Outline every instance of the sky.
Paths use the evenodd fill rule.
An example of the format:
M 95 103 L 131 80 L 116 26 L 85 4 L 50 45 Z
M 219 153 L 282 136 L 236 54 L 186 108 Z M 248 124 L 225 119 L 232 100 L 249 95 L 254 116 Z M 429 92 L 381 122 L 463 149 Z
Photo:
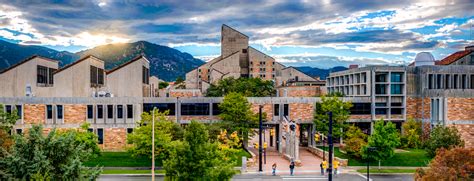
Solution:
M 226 24 L 249 36 L 251 46 L 272 56 L 278 61 L 286 65 L 327 68 L 339 65 L 344 66 L 351 64 L 365 65 L 370 64 L 406 64 L 412 61 L 418 52 L 430 52 L 439 60 L 469 45 L 474 45 L 474 0 L 427 0 L 423 1 L 409 0 L 384 1 L 364 0 L 320 0 L 316 1 L 304 0 L 221 0 L 217 1 L 209 0 L 184 1 L 176 0 L 122 0 L 73 0 L 69 1 L 59 0 L 0 0 L 0 39 L 26 45 L 40 45 L 62 51 L 74 52 L 110 43 L 124 43 L 142 40 L 172 47 L 204 60 L 219 56 L 220 52 L 220 29 L 222 24 Z

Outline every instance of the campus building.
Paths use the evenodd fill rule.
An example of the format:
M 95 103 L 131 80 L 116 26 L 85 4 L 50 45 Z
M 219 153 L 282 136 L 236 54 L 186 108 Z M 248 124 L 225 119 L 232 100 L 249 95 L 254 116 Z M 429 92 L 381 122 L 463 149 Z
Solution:
M 211 60 L 186 74 L 186 89 L 198 89 L 204 94 L 211 84 L 215 84 L 220 80 L 229 77 L 239 78 L 242 77 L 249 77 L 260 78 L 264 80 L 269 80 L 274 81 L 275 87 L 300 86 L 295 90 L 299 93 L 291 93 L 292 88 L 287 89 L 283 89 L 281 95 L 302 95 L 306 93 L 304 96 L 319 96 L 324 86 L 324 81 L 318 80 L 301 72 L 293 67 L 287 67 L 275 61 L 274 58 L 250 46 L 249 45 L 249 37 L 246 35 L 226 25 L 222 25 L 221 32 L 221 55 Z
M 410 118 L 420 120 L 432 126 L 439 125 L 456 127 L 461 134 L 468 147 L 474 146 L 474 53 L 474 47 L 470 46 L 439 61 L 435 61 L 431 54 L 424 52 L 417 54 L 415 62 L 407 66 L 369 66 L 331 73 L 327 80 L 328 93 L 337 92 L 343 93 L 346 98 L 351 98 L 353 104 L 350 121 L 363 128 L 369 133 L 374 120 L 382 119 L 394 122 L 399 129 L 402 123 Z

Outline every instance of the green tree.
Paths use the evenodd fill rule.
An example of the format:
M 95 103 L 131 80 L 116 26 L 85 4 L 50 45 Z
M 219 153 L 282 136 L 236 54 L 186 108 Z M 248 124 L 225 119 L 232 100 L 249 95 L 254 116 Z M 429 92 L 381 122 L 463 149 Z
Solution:
M 271 96 L 275 95 L 276 91 L 273 82 L 268 80 L 263 80 L 259 78 L 240 78 L 236 79 L 232 77 L 230 77 L 218 81 L 217 84 L 213 84 L 207 89 L 206 97 L 221 97 L 226 95 L 231 92 L 236 92 L 241 94 L 247 97 L 262 97 Z
M 252 133 L 251 130 L 257 126 L 258 120 L 258 115 L 251 111 L 251 106 L 247 99 L 243 95 L 239 93 L 233 93 L 233 92 L 226 95 L 223 100 L 219 105 L 219 108 L 221 112 L 219 115 L 222 121 L 222 128 L 231 131 L 235 131 L 239 132 L 245 143 L 248 139 L 248 135 Z
M 183 131 L 181 127 L 177 124 L 167 118 L 168 112 L 169 111 L 161 112 L 155 109 L 155 155 L 157 155 L 157 159 L 162 160 L 166 157 L 168 144 L 172 141 L 182 139 L 183 135 Z M 132 153 L 133 156 L 145 156 L 152 157 L 152 118 L 152 114 L 145 112 L 141 116 L 141 120 L 137 123 L 141 126 L 138 126 L 132 133 L 127 136 L 127 143 L 132 144 L 128 151 Z
M 169 86 L 169 83 L 167 82 L 159 82 L 159 89 L 163 89 Z
M 33 125 L 29 131 L 28 136 L 23 137 L 19 135 L 15 135 L 15 143 L 10 152 L 4 159 L 0 160 L 1 167 L 5 168 L 5 172 L 13 178 L 24 180 L 68 180 L 72 179 L 87 180 L 94 179 L 101 173 L 101 168 L 96 167 L 92 168 L 86 167 L 82 164 L 93 154 L 91 149 L 87 149 L 84 144 L 76 142 L 76 133 L 72 131 L 65 132 L 64 134 L 60 134 L 54 129 L 45 137 L 42 131 L 42 126 Z
M 225 156 L 225 153 L 219 149 L 219 143 L 209 141 L 209 135 L 205 126 L 201 123 L 193 121 L 186 128 L 184 139 L 183 141 L 174 141 L 169 145 L 170 153 L 166 160 L 164 160 L 164 167 L 166 174 L 167 180 L 230 180 L 232 176 L 236 173 L 233 169 L 234 163 L 230 162 L 230 158 Z
M 403 147 L 406 148 L 419 148 L 421 145 L 421 137 L 422 133 L 421 124 L 423 124 L 419 121 L 415 121 L 417 120 L 410 118 L 405 122 L 403 123 L 402 127 L 403 133 L 402 131 L 401 142 Z
M 92 132 L 89 132 L 88 129 L 90 127 L 90 123 L 83 123 L 79 129 L 70 129 L 61 131 L 61 130 L 57 131 L 58 136 L 67 136 L 67 135 L 72 133 L 75 137 L 75 144 L 78 145 L 83 145 L 85 150 L 90 150 L 92 154 L 91 153 L 91 158 L 95 158 L 101 154 L 101 151 L 98 145 L 98 136 Z
M 375 122 L 374 127 L 373 134 L 368 137 L 368 144 L 362 148 L 362 155 L 364 159 L 368 159 L 375 160 L 379 161 L 379 168 L 380 166 L 380 162 L 387 159 L 392 157 L 394 154 L 394 149 L 400 145 L 400 139 L 399 134 L 394 124 L 390 121 L 386 122 L 382 119 Z M 374 147 L 377 149 L 368 153 L 368 147 Z
M 461 147 L 464 145 L 464 141 L 461 138 L 456 128 L 452 127 L 451 127 L 438 126 L 434 127 L 430 134 L 429 138 L 425 144 L 425 149 L 427 153 L 428 156 L 432 158 L 436 155 L 436 151 L 441 148 L 448 149 L 459 146 Z
M 327 135 L 329 129 L 328 124 L 329 117 L 327 113 L 332 111 L 333 117 L 333 137 L 341 137 L 342 135 L 341 128 L 346 128 L 346 121 L 349 119 L 350 109 L 353 103 L 344 101 L 338 97 L 332 97 L 322 96 L 321 99 L 322 99 L 321 103 L 316 103 L 316 109 L 314 117 L 314 121 L 315 125 L 317 131 L 322 132 Z
M 13 140 L 11 134 L 10 134 L 12 129 L 18 118 L 16 110 L 15 109 L 12 113 L 8 113 L 4 111 L 4 108 L 2 104 L 0 104 L 0 154 L 0 158 L 4 157 L 5 152 L 8 152 L 10 148 L 13 143 Z
M 367 134 L 363 133 L 361 129 L 356 126 L 352 125 L 353 126 L 349 126 L 348 130 L 346 132 L 345 136 L 345 140 L 343 148 L 347 153 L 347 154 L 360 158 L 361 156 L 361 148 L 367 145 Z

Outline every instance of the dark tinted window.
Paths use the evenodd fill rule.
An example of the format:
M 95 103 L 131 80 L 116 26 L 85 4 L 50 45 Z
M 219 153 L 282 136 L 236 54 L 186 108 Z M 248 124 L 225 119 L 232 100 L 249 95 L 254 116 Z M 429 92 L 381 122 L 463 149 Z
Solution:
M 391 94 L 402 94 L 402 85 L 400 84 L 394 84 L 390 85 L 391 87 Z
M 48 77 L 49 75 L 48 82 L 51 86 L 52 85 L 54 84 L 54 71 L 55 73 L 56 69 L 51 68 L 47 69 L 49 70 Z
M 143 74 L 142 78 L 142 82 L 145 84 L 149 84 L 149 69 L 145 67 L 143 67 L 142 70 L 142 76 Z
M 90 80 L 91 86 L 98 84 L 97 83 L 97 67 L 94 66 L 90 66 Z
M 133 128 L 127 128 L 127 132 L 128 134 L 133 133 Z
M 182 103 L 181 106 L 181 114 L 184 115 L 209 115 L 209 104 L 207 103 Z
M 274 116 L 279 116 L 279 107 L 280 105 L 278 104 L 274 104 Z
M 213 103 L 213 115 L 218 115 L 222 112 L 221 111 L 219 108 L 219 103 Z
M 143 111 L 146 112 L 151 112 L 155 106 L 160 112 L 163 112 L 169 110 L 169 115 L 175 115 L 175 103 L 144 103 L 143 106 Z
M 20 120 L 22 117 L 22 105 L 16 105 L 17 115 Z
M 402 114 L 402 108 L 391 108 L 391 114 Z
M 61 105 L 56 105 L 57 117 L 59 119 L 63 119 L 63 106 Z
M 289 105 L 288 104 L 284 104 L 284 111 L 283 116 L 288 116 L 289 114 Z
M 402 106 L 402 103 L 400 102 L 391 102 L 391 106 Z
M 37 83 L 40 84 L 47 84 L 48 70 L 48 68 L 43 66 L 38 65 L 37 68 Z
M 5 106 L 6 112 L 7 113 L 11 114 L 13 110 L 11 105 L 7 105 Z
M 382 115 L 387 114 L 387 109 L 385 108 L 376 108 L 375 110 L 375 114 L 378 115 Z
M 98 128 L 97 131 L 98 140 L 98 144 L 103 144 L 103 129 L 102 128 Z
M 87 105 L 87 118 L 89 119 L 93 119 L 93 105 Z
M 22 129 L 16 129 L 16 134 L 22 134 Z
M 114 115 L 113 109 L 113 105 L 107 105 L 107 118 L 109 119 L 113 119 L 113 113 Z
M 133 105 L 127 105 L 127 118 L 131 118 L 129 119 L 133 118 Z
M 391 82 L 402 82 L 402 74 L 404 73 L 391 73 Z
M 360 115 L 371 114 L 371 103 L 353 103 L 353 107 L 351 107 L 350 112 L 352 114 L 356 115 Z
M 123 117 L 123 105 L 117 105 L 117 117 L 118 119 L 122 119 Z
M 97 118 L 99 119 L 103 119 L 103 105 L 97 105 Z
M 52 119 L 53 117 L 53 109 L 52 105 L 46 105 L 47 120 L 48 119 Z

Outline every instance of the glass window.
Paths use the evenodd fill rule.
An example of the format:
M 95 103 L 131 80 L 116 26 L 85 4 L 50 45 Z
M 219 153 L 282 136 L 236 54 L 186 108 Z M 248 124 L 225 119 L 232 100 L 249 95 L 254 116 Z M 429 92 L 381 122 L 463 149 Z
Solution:
M 127 134 L 129 134 L 133 133 L 133 128 L 127 128 Z
M 47 80 L 48 74 L 48 69 L 47 67 L 38 65 L 37 68 L 37 83 L 40 84 L 45 84 L 43 85 L 47 84 L 48 78 Z
M 114 115 L 113 117 L 114 114 L 113 109 L 113 105 L 107 105 L 107 118 L 109 119 L 113 119 Z
M 103 133 L 103 129 L 102 128 L 98 128 L 97 131 L 98 140 L 98 144 L 103 144 L 103 138 L 104 134 Z
M 97 84 L 97 67 L 93 66 L 90 66 L 90 80 L 91 86 L 93 86 Z
M 53 85 L 54 83 L 54 72 L 58 69 L 49 68 L 48 71 L 49 71 L 48 74 L 49 78 L 48 79 L 48 84 Z
M 459 77 L 458 79 L 459 75 L 456 74 L 452 77 L 454 78 L 453 83 L 453 87 L 454 89 L 458 89 L 459 87 L 458 88 Z
M 386 82 L 387 81 L 386 76 L 388 75 L 384 74 L 376 74 L 375 79 L 376 77 L 376 82 Z
M 91 87 L 94 87 L 100 85 L 104 85 L 104 77 L 105 79 L 104 70 L 102 69 L 94 66 L 90 66 L 90 79 Z
M 387 114 L 387 109 L 385 108 L 376 108 L 375 110 L 375 114 L 378 115 L 383 115 Z
M 351 107 L 350 112 L 350 114 L 358 115 L 362 115 L 371 114 L 371 103 L 353 103 L 353 107 Z
M 181 114 L 184 115 L 209 115 L 209 104 L 207 103 L 182 103 L 181 106 Z
M 393 84 L 389 85 L 391 86 L 391 94 L 402 94 L 402 85 L 400 84 Z
M 274 116 L 279 116 L 280 114 L 279 113 L 279 109 L 280 105 L 278 104 L 274 104 Z
M 59 119 L 63 119 L 63 106 L 61 105 L 56 105 L 56 111 L 58 120 Z
M 289 114 L 289 105 L 288 104 L 284 104 L 284 111 L 283 116 L 288 116 Z
M 118 119 L 122 119 L 123 117 L 123 105 L 117 105 L 117 117 Z
M 13 111 L 12 106 L 10 105 L 6 105 L 5 108 L 6 113 L 11 114 Z
M 22 119 L 22 105 L 16 105 L 17 115 L 19 119 Z
M 386 86 L 385 85 L 377 84 L 375 87 L 376 94 L 386 94 Z
M 133 117 L 133 105 L 127 105 L 127 118 L 132 119 Z
M 103 105 L 97 105 L 97 118 L 99 119 L 103 119 Z
M 52 119 L 53 117 L 53 109 L 52 105 L 46 105 L 47 120 L 48 119 Z
M 87 119 L 93 119 L 93 105 L 87 105 Z
M 451 89 L 450 83 L 451 81 L 450 80 L 451 76 L 448 74 L 446 74 L 445 77 L 445 84 L 444 88 L 447 89 Z
M 442 83 L 441 79 L 442 81 L 442 75 L 441 74 L 437 74 L 436 77 L 436 87 L 435 85 L 436 89 L 441 89 Z
M 16 129 L 16 134 L 22 134 L 22 129 Z
M 142 82 L 145 84 L 149 84 L 149 75 L 150 77 L 149 69 L 145 67 L 143 67 L 142 70 L 142 76 L 143 74 L 142 78 Z
M 466 76 L 465 74 L 461 76 L 461 87 L 462 89 L 466 89 L 467 87 L 467 74 Z
M 428 81 L 429 79 L 428 83 L 428 87 L 429 89 L 433 89 L 433 85 L 434 79 L 433 81 L 434 78 L 432 74 L 429 74 L 428 77 Z
M 403 73 L 391 73 L 391 82 L 402 82 L 402 77 Z
M 221 111 L 219 107 L 219 103 L 213 103 L 213 106 L 212 111 L 213 115 L 218 115 L 222 112 Z
M 391 114 L 397 115 L 398 114 L 402 114 L 402 108 L 391 108 Z
M 175 115 L 175 103 L 144 103 L 143 106 L 143 111 L 146 112 L 151 112 L 155 106 L 158 110 L 158 111 L 163 112 L 168 110 L 169 111 L 169 115 Z
M 471 88 L 472 89 L 474 89 L 474 74 L 470 76 Z M 473 57 L 474 57 L 474 56 L 473 55 Z

